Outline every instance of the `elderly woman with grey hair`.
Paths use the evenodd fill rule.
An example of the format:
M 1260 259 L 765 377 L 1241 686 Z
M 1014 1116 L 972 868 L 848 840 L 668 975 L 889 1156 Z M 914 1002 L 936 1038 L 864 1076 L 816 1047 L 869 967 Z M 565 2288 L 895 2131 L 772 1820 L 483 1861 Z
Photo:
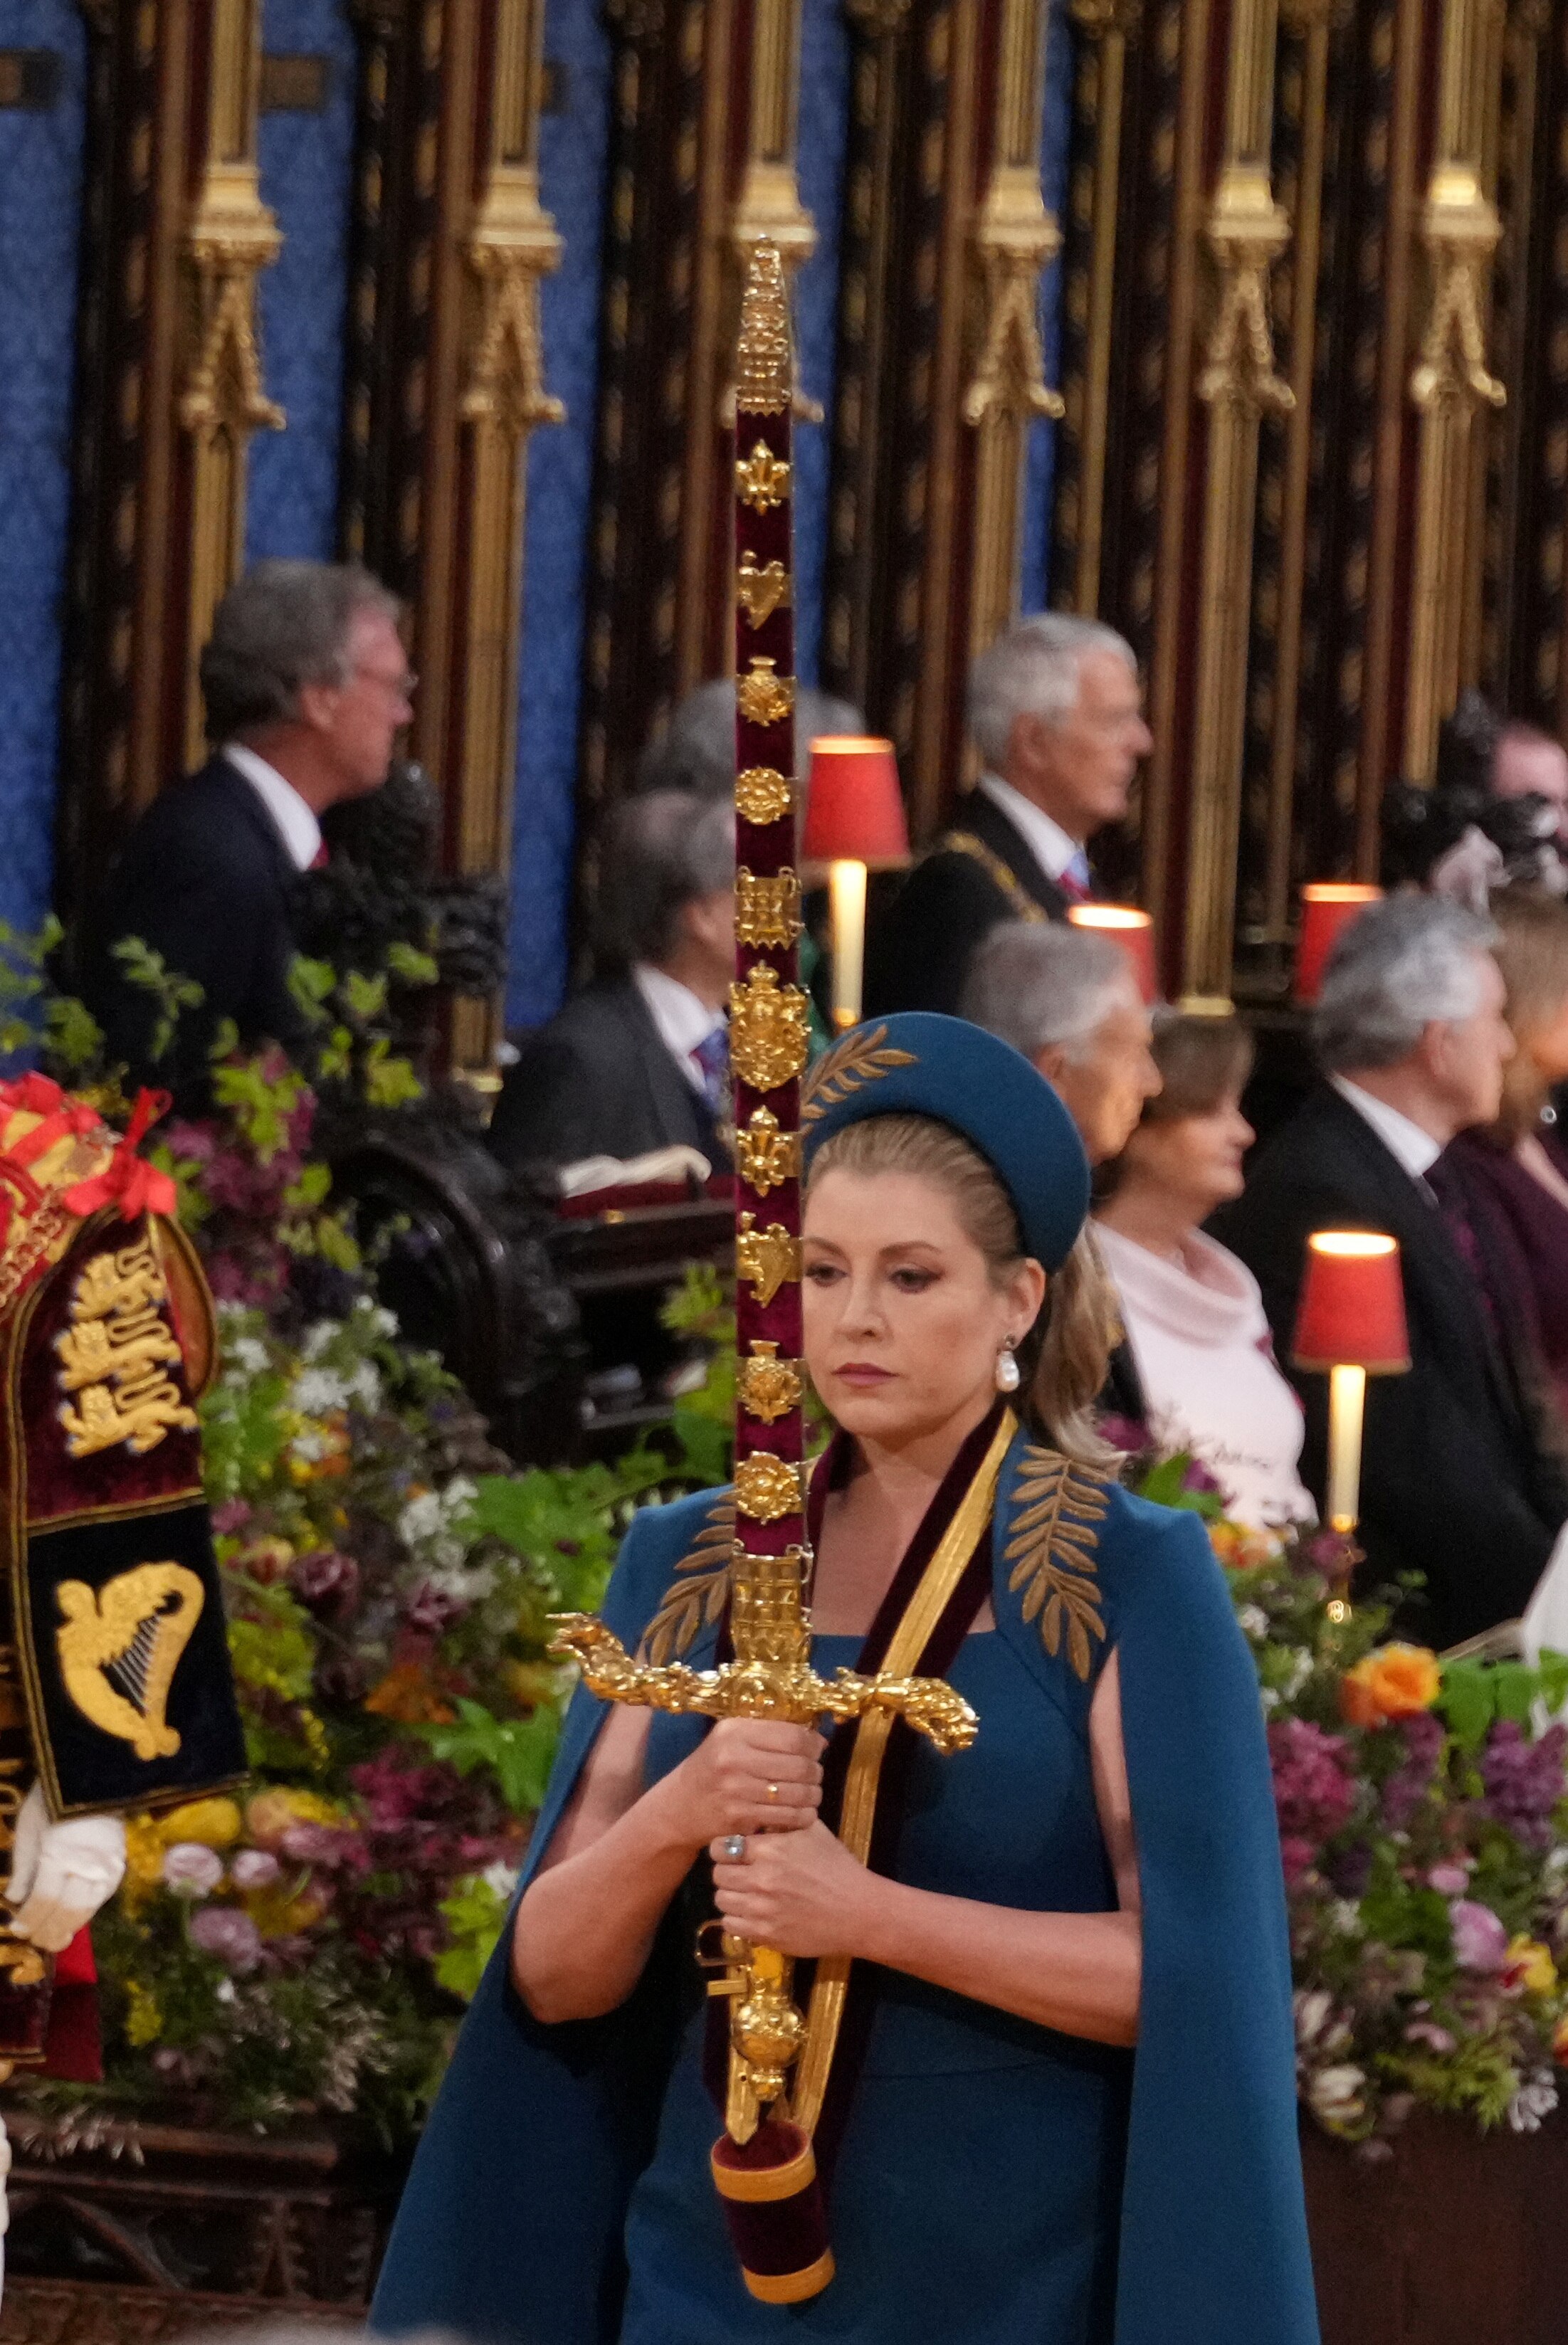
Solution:
M 1085 844 L 1096 831 L 1124 817 L 1137 763 L 1152 744 L 1143 718 L 1135 659 L 1125 638 L 1096 621 L 1050 612 L 1018 621 L 975 662 L 970 685 L 969 726 L 984 766 L 977 788 L 959 807 L 952 827 L 918 868 L 873 932 L 867 965 L 867 1014 L 910 1009 L 959 1011 L 974 952 L 988 932 L 1003 920 L 1064 921 L 1070 906 L 1094 893 Z
M 728 803 L 661 790 L 626 800 L 611 821 L 602 862 L 597 938 L 600 975 L 525 1043 L 506 1075 L 491 1129 L 491 1145 L 507 1165 L 569 1165 L 600 1154 L 624 1161 L 677 1143 L 699 1150 L 715 1171 L 728 1170 L 729 1157 L 720 1132 L 726 1108 L 728 1032 L 724 1012 L 734 966 L 734 816 Z
M 1374 906 L 1342 933 L 1329 960 L 1313 1025 L 1324 1081 L 1261 1152 L 1240 1199 L 1217 1214 L 1210 1227 L 1257 1274 L 1280 1358 L 1288 1358 L 1308 1235 L 1336 1227 L 1387 1233 L 1400 1244 L 1410 1339 L 1410 1372 L 1373 1377 L 1368 1393 L 1359 1538 L 1368 1556 L 1367 1582 L 1385 1585 L 1405 1571 L 1423 1575 L 1425 1594 L 1410 1607 L 1410 1626 L 1444 1646 L 1522 1613 L 1568 1511 L 1568 1483 L 1532 1401 L 1533 1372 L 1508 1315 L 1486 1307 L 1479 1238 L 1441 1158 L 1458 1132 L 1495 1120 L 1513 1042 L 1503 1017 L 1504 992 L 1489 923 L 1445 900 L 1406 894 Z M 1302 1476 L 1321 1506 L 1327 1465 L 1327 1377 L 1298 1373 L 1307 1418 Z
M 204 768 L 156 798 L 129 836 L 92 929 L 97 959 L 87 970 L 88 999 L 107 1033 L 108 1056 L 191 1097 L 205 1084 L 208 1044 L 221 1020 L 231 1020 L 243 1044 L 299 1043 L 307 1029 L 287 982 L 295 946 L 291 899 L 296 878 L 322 854 L 321 817 L 331 806 L 373 792 L 386 781 L 400 730 L 411 720 L 413 685 L 399 632 L 400 604 L 367 571 L 354 565 L 270 560 L 247 572 L 220 602 L 199 666 L 212 755 Z M 134 936 L 161 955 L 167 969 L 199 983 L 205 999 L 181 1023 L 171 1058 L 153 1067 L 150 1044 L 158 1010 L 148 994 L 127 984 L 111 953 L 116 942 Z

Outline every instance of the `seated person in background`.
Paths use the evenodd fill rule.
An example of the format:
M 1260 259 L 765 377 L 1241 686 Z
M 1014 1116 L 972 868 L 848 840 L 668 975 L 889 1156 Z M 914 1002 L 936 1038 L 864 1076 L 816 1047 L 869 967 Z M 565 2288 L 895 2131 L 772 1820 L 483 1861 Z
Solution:
M 636 792 L 676 789 L 731 802 L 736 772 L 736 690 L 733 679 L 718 678 L 691 687 L 676 705 L 666 726 L 650 739 L 638 759 L 633 787 Z M 805 685 L 796 685 L 795 723 L 801 810 L 803 817 L 810 740 L 820 736 L 865 734 L 867 722 L 860 711 L 850 703 Z
M 1408 1623 L 1444 1648 L 1522 1613 L 1568 1511 L 1563 1473 L 1539 1438 L 1510 1329 L 1493 1323 L 1473 1271 L 1474 1234 L 1438 1161 L 1456 1132 L 1496 1119 L 1512 1041 L 1502 1015 L 1503 982 L 1489 949 L 1496 931 L 1471 914 L 1442 899 L 1404 894 L 1373 906 L 1342 933 L 1329 959 L 1315 1015 L 1315 1041 L 1326 1078 L 1258 1156 L 1242 1197 L 1215 1215 L 1213 1230 L 1257 1274 L 1279 1358 L 1288 1364 L 1308 1234 L 1335 1227 L 1386 1232 L 1400 1242 L 1412 1366 L 1409 1372 L 1369 1381 L 1358 1537 L 1368 1556 L 1362 1584 L 1383 1585 L 1403 1571 L 1425 1576 Z M 1328 1377 L 1302 1372 L 1294 1378 L 1307 1407 L 1303 1477 L 1320 1505 L 1325 1483 Z
M 1507 889 L 1493 898 L 1492 917 L 1500 935 L 1494 952 L 1506 987 L 1505 1010 L 1516 1050 L 1504 1072 L 1502 1109 L 1494 1123 L 1461 1133 L 1448 1150 L 1443 1164 L 1461 1181 L 1467 1213 L 1481 1248 L 1494 1314 L 1503 1325 L 1522 1316 L 1550 1380 L 1550 1394 L 1559 1416 L 1568 1423 L 1568 1152 L 1557 1132 L 1557 1112 L 1548 1094 L 1568 1077 L 1568 908 L 1553 898 Z
M 976 787 L 957 807 L 952 827 L 917 867 L 869 936 L 865 993 L 866 1015 L 916 1009 L 959 1014 L 975 951 L 991 930 L 1003 921 L 1065 921 L 1069 908 L 1095 892 L 1085 844 L 1095 832 L 1123 818 L 1138 761 L 1150 750 L 1135 655 L 1123 637 L 1095 620 L 1049 612 L 1018 621 L 975 661 L 969 689 L 969 726 L 985 768 Z
M 994 929 L 977 951 L 963 1006 L 964 1015 L 1018 1049 L 1056 1089 L 1076 1124 L 1092 1166 L 1120 1154 L 1147 1101 L 1160 1090 L 1160 1074 L 1151 1051 L 1151 1020 L 1125 953 L 1104 936 L 1078 929 L 1011 922 Z
M 399 634 L 399 603 L 359 566 L 268 560 L 247 573 L 220 602 L 199 667 L 213 755 L 199 774 L 167 789 L 137 820 L 113 870 L 96 929 L 85 991 L 107 1037 L 108 1060 L 189 1095 L 205 1086 L 207 1047 L 220 1019 L 233 1020 L 242 1045 L 298 1044 L 309 1030 L 287 983 L 295 946 L 290 903 L 296 879 L 322 852 L 321 817 L 331 805 L 377 790 L 387 779 L 399 732 L 411 721 L 413 684 Z M 162 956 L 167 969 L 202 985 L 204 1005 L 182 1017 L 170 1056 L 153 1068 L 148 1051 L 157 1012 L 148 994 L 127 984 L 109 948 L 133 936 Z
M 1313 1515 L 1312 1502 L 1297 1472 L 1303 1437 L 1301 1406 L 1273 1359 L 1269 1329 L 1257 1284 L 1246 1265 L 1199 1228 L 1217 1206 L 1243 1193 L 1243 1157 L 1255 1137 L 1239 1107 L 1254 1056 L 1251 1040 L 1237 1019 L 1170 1014 L 1156 1021 L 1153 1052 L 1162 1081 L 1122 1153 L 1101 1170 L 1095 1229 L 1100 1253 L 1117 1289 L 1124 1327 L 1144 1398 L 1145 1425 L 1164 1452 L 1188 1450 L 1216 1475 L 1233 1518 L 1260 1529 Z
M 599 1154 L 625 1161 L 675 1143 L 696 1147 L 717 1172 L 731 1163 L 720 1129 L 727 1114 L 728 1032 L 725 1011 L 734 970 L 734 816 L 729 803 L 666 790 L 626 800 L 612 821 L 601 878 L 598 959 L 603 973 L 521 1047 L 521 1055 L 506 1074 L 491 1128 L 491 1145 L 507 1166 L 572 1164 Z

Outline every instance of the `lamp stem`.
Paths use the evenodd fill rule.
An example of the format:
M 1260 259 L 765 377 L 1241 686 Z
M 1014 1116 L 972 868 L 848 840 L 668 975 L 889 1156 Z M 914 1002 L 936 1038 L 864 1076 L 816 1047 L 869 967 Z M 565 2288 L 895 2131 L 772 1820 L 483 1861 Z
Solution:
M 1327 1510 L 1332 1530 L 1349 1536 L 1357 1524 L 1367 1370 L 1359 1365 L 1339 1365 L 1330 1369 Z
M 860 1018 L 868 866 L 859 860 L 832 860 L 829 872 L 830 903 L 833 1023 L 841 1032 L 859 1023 Z

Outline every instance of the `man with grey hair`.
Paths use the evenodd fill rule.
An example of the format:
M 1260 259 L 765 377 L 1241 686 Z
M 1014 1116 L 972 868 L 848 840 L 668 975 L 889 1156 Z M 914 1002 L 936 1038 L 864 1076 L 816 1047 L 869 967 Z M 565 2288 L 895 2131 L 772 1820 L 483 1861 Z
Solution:
M 202 1081 L 208 1043 L 220 1020 L 232 1020 L 242 1044 L 297 1043 L 305 1029 L 286 981 L 294 947 L 291 900 L 296 876 L 322 858 L 321 817 L 331 805 L 374 791 L 386 780 L 398 735 L 411 719 L 413 685 L 399 633 L 400 604 L 362 568 L 303 561 L 265 561 L 246 573 L 219 603 L 199 666 L 213 756 L 198 774 L 165 791 L 135 826 L 112 875 L 94 944 L 100 957 L 89 988 L 114 1059 L 187 1091 Z M 155 1010 L 146 992 L 127 985 L 109 948 L 133 936 L 161 955 L 167 969 L 202 986 L 204 1003 L 180 1024 L 172 1061 L 152 1068 L 148 1051 Z
M 1367 1396 L 1359 1538 L 1368 1555 L 1365 1585 L 1382 1586 L 1407 1570 L 1425 1576 L 1425 1594 L 1410 1607 L 1410 1624 L 1441 1648 L 1522 1614 L 1568 1510 L 1568 1485 L 1537 1406 L 1518 1328 L 1500 1325 L 1482 1299 L 1481 1243 L 1441 1153 L 1458 1132 L 1498 1115 L 1503 1067 L 1513 1050 L 1489 923 L 1453 903 L 1410 893 L 1375 905 L 1340 935 L 1326 970 L 1313 1026 L 1325 1080 L 1263 1150 L 1243 1196 L 1215 1217 L 1214 1231 L 1258 1276 L 1278 1355 L 1288 1364 L 1308 1235 L 1332 1229 L 1384 1232 L 1400 1243 L 1411 1364 L 1408 1374 L 1374 1376 Z M 1308 1418 L 1302 1476 L 1322 1506 L 1327 1471 L 1327 1376 L 1295 1372 Z
M 607 838 L 599 898 L 598 977 L 524 1044 L 504 1081 L 491 1129 L 491 1145 L 508 1166 L 572 1164 L 600 1154 L 624 1161 L 674 1143 L 697 1148 L 716 1172 L 730 1169 L 720 1129 L 726 1112 L 728 1040 L 725 1009 L 734 971 L 734 816 L 728 802 L 661 790 L 632 797 L 619 807 Z
M 964 1015 L 1019 1050 L 1052 1082 L 1070 1112 L 1092 1164 L 1104 1163 L 1120 1153 L 1139 1120 L 1145 1101 L 1159 1091 L 1162 1081 L 1151 1052 L 1152 1024 L 1126 955 L 1105 936 L 1068 928 L 1009 921 L 992 930 L 975 955 L 963 1004 Z
M 920 864 L 872 934 L 865 995 L 868 1015 L 913 1009 L 958 1012 L 973 952 L 988 931 L 1003 920 L 1064 921 L 1071 906 L 1094 892 L 1085 844 L 1096 830 L 1124 817 L 1136 765 L 1153 745 L 1142 715 L 1135 658 L 1124 638 L 1099 622 L 1048 612 L 1018 621 L 976 661 L 970 682 L 969 725 L 985 767 L 976 789 L 959 810 L 954 827 Z

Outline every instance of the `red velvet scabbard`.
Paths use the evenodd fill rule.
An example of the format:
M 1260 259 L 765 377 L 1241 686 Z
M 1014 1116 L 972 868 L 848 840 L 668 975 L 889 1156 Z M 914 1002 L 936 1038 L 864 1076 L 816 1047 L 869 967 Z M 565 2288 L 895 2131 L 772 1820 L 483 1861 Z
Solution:
M 724 2202 L 727 2222 L 748 2292 L 761 2301 L 783 2305 L 802 2301 L 820 2292 L 835 2275 L 824 2198 L 810 2139 L 793 2123 L 770 2117 L 744 2146 L 723 2135 L 716 2145 L 710 2158 L 715 2183 Z

